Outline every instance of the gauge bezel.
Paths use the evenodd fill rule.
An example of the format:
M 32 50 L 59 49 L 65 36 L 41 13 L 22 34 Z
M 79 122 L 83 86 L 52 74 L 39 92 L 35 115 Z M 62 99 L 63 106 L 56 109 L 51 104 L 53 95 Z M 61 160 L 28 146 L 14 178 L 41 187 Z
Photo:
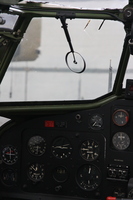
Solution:
M 1 151 L 1 157 L 3 162 L 8 165 L 12 165 L 16 163 L 18 159 L 18 151 L 16 147 L 12 145 L 6 145 Z M 10 148 L 10 158 L 9 159 L 5 157 L 6 150 L 8 150 L 6 149 Z M 15 154 L 13 156 L 11 153 L 12 149 L 11 151 L 12 148 Z
M 52 144 L 51 150 L 53 155 L 54 155 L 55 158 L 60 159 L 66 159 L 71 156 L 72 152 L 72 146 L 68 138 L 64 137 L 65 136 L 61 136 L 56 138 L 55 138 Z M 65 152 L 66 147 L 67 148 L 68 145 L 69 147 L 67 152 Z M 64 147 L 64 151 L 63 149 Z
M 15 185 L 15 184 L 17 181 L 17 173 L 14 169 L 10 168 L 7 168 L 3 170 L 1 174 L 1 180 L 4 185 L 7 186 L 11 187 L 11 186 Z M 2 176 L 4 176 L 4 173 L 6 173 L 6 179 Z M 8 177 L 8 181 L 7 179 Z
M 92 114 L 89 120 L 89 125 L 92 130 L 101 130 L 103 126 L 103 119 L 102 115 L 98 113 L 93 113 L 95 114 Z
M 39 182 L 43 180 L 45 173 L 44 165 L 39 163 L 31 163 L 31 164 L 30 163 L 28 167 L 27 173 L 30 180 L 34 182 Z M 39 178 L 33 178 L 30 173 L 32 172 L 30 170 L 32 170 L 33 169 L 34 170 L 33 173 L 36 173 L 37 169 L 33 168 L 32 166 L 34 165 L 38 165 L 38 166 L 42 171 L 39 172 L 43 174 L 37 175 Z M 32 169 L 30 169 L 32 167 Z M 40 176 L 40 177 L 39 177 Z
M 128 193 L 128 198 L 133 199 L 133 187 Z
M 100 153 L 100 149 L 99 144 L 96 140 L 92 139 L 88 139 L 84 141 L 83 141 L 80 146 L 80 154 L 83 159 L 87 161 L 93 161 L 97 159 L 99 157 Z M 89 145 L 88 144 L 88 149 L 85 147 L 87 149 L 85 150 L 81 150 L 82 146 L 85 144 L 85 146 L 86 146 L 85 142 L 86 143 L 89 142 L 90 144 L 94 143 L 94 145 L 97 145 L 97 148 L 95 148 L 95 151 L 97 149 L 97 151 L 95 152 L 93 148 L 93 146 L 91 146 L 90 147 L 92 147 L 93 152 L 94 153 L 92 154 L 97 153 L 97 155 L 92 158 L 93 157 L 88 158 L 82 155 L 84 154 L 81 152 L 85 151 L 89 151 Z M 91 153 L 90 155 L 92 155 Z M 89 152 L 88 153 L 89 155 Z
M 68 178 L 68 171 L 66 167 L 64 166 L 56 166 L 53 170 L 53 177 L 56 182 L 60 182 L 61 183 L 65 182 Z M 65 173 L 66 177 L 62 177 L 61 176 L 62 180 L 58 178 L 60 177 L 57 177 L 55 173 L 57 169 L 61 170 L 59 169 L 64 170 L 65 170 Z
M 42 156 L 46 151 L 46 142 L 44 138 L 45 137 L 43 137 L 39 135 L 35 135 L 31 137 L 28 141 L 27 147 L 30 154 L 36 156 Z M 34 146 L 35 146 L 35 142 L 36 142 L 39 137 L 41 139 L 39 144 L 38 142 L 36 145 L 38 145 L 38 149 L 40 144 L 40 150 L 41 149 L 41 150 L 38 151 L 38 153 L 35 151 Z M 32 142 L 32 144 L 30 147 L 30 143 Z M 41 148 L 42 145 L 41 143 L 43 143 L 43 148 L 42 146 Z
M 100 168 L 93 164 L 85 164 L 81 166 L 80 166 L 77 171 L 76 178 L 77 183 L 80 188 L 85 191 L 93 191 L 97 189 L 100 185 L 101 184 L 102 176 Z M 90 167 L 90 168 L 92 171 L 92 167 L 94 172 L 95 170 L 95 173 L 96 171 L 95 178 L 93 173 L 92 177 L 96 179 L 98 180 L 95 182 L 87 188 L 86 186 L 88 185 L 85 184 L 86 180 L 82 180 L 82 178 L 87 177 L 85 174 L 83 177 L 83 173 L 81 176 L 81 174 L 79 175 L 80 170 L 84 170 L 85 167 Z M 79 183 L 79 179 L 78 181 L 79 177 L 81 178 L 80 182 Z M 90 170 L 90 174 L 91 172 Z
M 114 148 L 115 149 L 121 151 L 127 150 L 129 148 L 131 140 L 130 142 L 130 139 L 130 138 L 128 134 L 124 132 L 123 132 L 119 132 L 121 131 L 117 132 L 113 135 L 112 140 L 112 144 Z M 125 142 L 127 140 L 129 140 L 129 142 L 127 144 L 125 143 L 126 146 L 124 148 L 123 144 L 124 145 L 122 141 L 121 145 L 121 149 L 118 145 L 120 145 L 120 144 L 119 140 L 120 142 L 119 137 L 118 139 L 116 143 L 116 145 L 114 139 L 117 135 L 117 138 L 119 133 L 120 134 L 121 133 L 121 136 L 123 134 L 126 138 Z
M 118 109 L 115 111 L 114 112 L 112 116 L 112 120 L 115 125 L 120 126 L 124 126 L 128 123 L 129 119 L 129 114 L 126 110 L 122 109 Z M 120 121 L 122 122 L 120 122 L 115 119 L 116 115 L 117 117 L 119 112 L 123 113 L 125 116 L 125 122 Z M 121 120 L 120 117 L 119 119 Z

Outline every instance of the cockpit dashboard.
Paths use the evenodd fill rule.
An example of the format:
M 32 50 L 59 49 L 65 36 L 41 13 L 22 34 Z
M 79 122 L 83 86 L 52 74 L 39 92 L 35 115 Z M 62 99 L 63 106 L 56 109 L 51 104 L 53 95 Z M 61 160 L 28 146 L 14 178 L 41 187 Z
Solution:
M 0 116 L 10 120 L 0 127 L 0 200 L 57 200 L 61 199 L 72 200 L 105 200 L 133 199 L 133 136 L 132 132 L 133 118 L 133 93 L 132 62 L 131 58 L 128 66 L 129 57 L 133 54 L 133 1 L 129 0 L 129 4 L 121 9 L 92 9 L 55 5 L 47 2 L 11 1 L 15 5 L 11 5 L 5 0 L 0 0 L 0 81 L 2 85 L 0 89 L 0 96 L 2 100 L 0 103 Z M 109 69 L 106 65 L 111 57 L 112 52 L 115 66 L 113 69 L 111 59 Z M 100 33 L 97 33 L 97 28 L 103 28 L 103 24 L 108 21 L 111 21 Z M 90 21 L 103 20 L 99 27 L 97 23 L 90 26 Z M 76 26 L 69 22 L 70 33 L 66 21 L 67 19 L 76 21 Z M 80 48 L 83 54 L 86 50 L 86 61 L 76 49 Z M 116 25 L 111 28 L 112 21 L 115 21 L 120 22 L 123 26 Z M 94 99 L 88 98 L 89 94 L 96 95 Z M 119 58 L 115 52 L 119 54 L 123 43 L 121 56 Z M 28 31 L 28 27 L 34 17 L 33 23 Z M 107 32 L 111 33 L 111 37 L 106 38 Z M 118 40 L 115 38 L 118 37 L 120 44 L 120 49 L 118 50 Z M 124 28 L 124 39 L 120 35 Z M 25 32 L 28 32 L 28 37 L 24 40 Z M 32 50 L 27 38 L 31 39 Z M 81 74 L 84 70 L 86 74 L 84 78 Z M 52 33 L 51 39 L 46 38 Z M 64 37 L 68 44 L 66 45 L 64 41 Z M 37 37 L 33 34 L 37 31 Z M 55 94 L 55 99 L 53 100 L 53 94 Z M 4 76 L 7 70 L 7 77 Z M 86 19 L 84 23 L 81 19 Z M 88 29 L 92 27 L 92 32 Z M 95 36 L 93 41 L 91 36 Z M 100 53 L 104 53 L 103 58 Z M 69 73 L 74 73 L 74 77 Z M 20 95 L 20 99 L 15 98 Z M 72 41 L 70 35 L 74 38 Z M 120 59 L 119 65 L 117 60 Z M 61 99 L 57 100 L 60 95 Z M 98 53 L 94 52 L 98 49 Z M 96 64 L 92 64 L 95 60 Z M 87 95 L 84 99 L 84 94 Z M 116 28 L 118 31 L 116 35 Z
M 71 198 L 92 199 L 98 199 L 105 198 L 108 196 L 115 196 L 119 198 L 123 198 L 127 196 L 131 198 L 133 194 L 132 180 L 133 174 L 132 175 L 133 164 L 132 160 L 133 152 L 133 147 L 132 125 L 133 121 L 132 112 L 133 114 L 132 100 L 124 99 L 118 99 L 100 107 L 94 109 L 90 109 L 56 115 L 43 115 L 34 117 L 24 116 L 23 119 L 19 119 L 19 115 L 16 125 L 9 122 L 3 127 L 3 131 L 0 137 L 0 173 L 0 181 L 1 195 L 6 197 L 7 189 L 11 199 L 18 195 L 16 198 L 19 198 L 19 195 L 24 195 L 25 199 L 31 199 L 37 194 L 41 194 L 44 199 L 51 196 Z M 41 197 L 36 197 L 36 199 L 41 199 Z

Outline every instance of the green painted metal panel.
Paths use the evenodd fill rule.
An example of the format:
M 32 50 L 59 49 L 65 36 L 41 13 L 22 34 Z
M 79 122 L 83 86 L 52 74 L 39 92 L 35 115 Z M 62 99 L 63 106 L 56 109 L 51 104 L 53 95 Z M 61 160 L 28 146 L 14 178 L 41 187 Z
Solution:
M 16 4 L 21 1 L 23 0 L 0 0 L 0 4 L 8 5 L 12 5 Z

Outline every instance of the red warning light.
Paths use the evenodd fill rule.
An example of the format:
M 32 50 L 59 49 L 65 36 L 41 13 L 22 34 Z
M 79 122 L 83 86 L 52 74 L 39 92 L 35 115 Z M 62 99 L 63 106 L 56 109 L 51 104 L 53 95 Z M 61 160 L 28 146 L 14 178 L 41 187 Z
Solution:
M 45 121 L 44 122 L 44 126 L 47 127 L 52 127 L 50 128 L 55 127 L 55 123 L 56 122 L 47 120 Z

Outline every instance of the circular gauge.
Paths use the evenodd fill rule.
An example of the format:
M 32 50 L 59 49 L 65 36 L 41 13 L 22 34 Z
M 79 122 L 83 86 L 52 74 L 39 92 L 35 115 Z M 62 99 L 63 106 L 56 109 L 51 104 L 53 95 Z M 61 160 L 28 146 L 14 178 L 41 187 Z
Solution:
M 119 132 L 115 133 L 115 134 L 112 139 L 113 147 L 114 145 L 115 149 L 120 150 L 124 150 L 128 148 L 130 144 L 130 139 L 128 135 L 126 133 L 122 132 Z
M 37 182 L 43 179 L 44 175 L 44 165 L 38 164 L 39 163 L 34 163 L 30 165 L 28 171 L 28 175 L 31 180 Z
M 102 128 L 103 124 L 103 117 L 102 119 L 101 115 L 97 114 L 95 114 L 91 116 L 90 121 L 90 127 L 93 129 L 98 130 Z
M 98 158 L 99 154 L 99 147 L 98 143 L 93 140 L 87 140 L 83 142 L 80 149 L 80 153 L 82 158 L 89 161 L 92 161 Z
M 133 199 L 133 189 L 131 189 L 128 194 L 128 198 Z
M 129 120 L 129 116 L 128 112 L 122 109 L 118 109 L 120 110 L 116 110 L 113 114 L 112 118 L 115 125 L 116 124 L 118 126 L 122 126 L 126 125 Z
M 79 168 L 77 175 L 77 180 L 78 184 L 83 190 L 90 191 L 95 190 L 100 185 L 101 179 L 101 174 L 99 168 L 95 167 L 97 166 L 91 165 L 87 164 L 89 165 L 84 165 Z
M 64 138 L 65 137 L 60 137 L 56 139 L 55 140 L 53 143 L 52 148 L 52 152 L 55 157 L 60 159 L 64 159 L 69 157 L 71 155 L 72 151 L 72 147 L 68 139 Z
M 17 173 L 12 169 L 6 169 L 2 172 L 1 179 L 2 177 L 2 181 L 5 185 L 10 186 L 14 185 L 16 183 L 17 179 Z
M 45 153 L 46 149 L 46 143 L 44 139 L 45 138 L 43 138 L 40 136 L 33 136 L 33 138 L 32 136 L 28 142 L 28 147 L 29 151 L 32 155 L 39 156 L 43 155 Z
M 59 182 L 65 182 L 67 180 L 68 176 L 68 172 L 66 168 L 62 166 L 59 166 L 55 168 L 53 172 L 53 176 L 56 181 Z
M 15 163 L 17 161 L 18 157 L 18 152 L 16 148 L 10 145 L 10 146 L 3 147 L 5 148 L 2 150 L 2 159 L 4 163 L 9 164 L 10 164 L 10 165 Z

